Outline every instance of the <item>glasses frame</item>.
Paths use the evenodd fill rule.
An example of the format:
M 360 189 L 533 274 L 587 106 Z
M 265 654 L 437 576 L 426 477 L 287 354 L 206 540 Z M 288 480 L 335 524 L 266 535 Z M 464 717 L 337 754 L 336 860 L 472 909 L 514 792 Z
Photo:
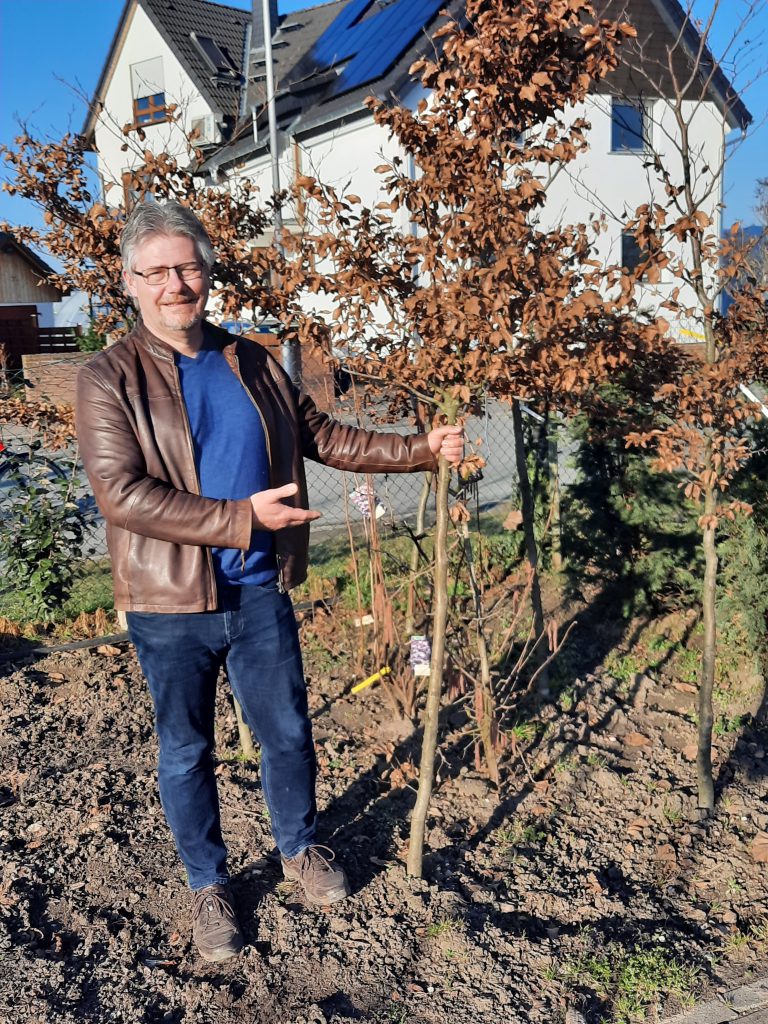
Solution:
M 179 265 L 154 267 L 144 272 L 134 270 L 133 274 L 140 277 L 145 280 L 146 284 L 151 287 L 158 287 L 167 284 L 169 279 L 171 270 L 175 271 L 180 280 L 184 282 L 193 281 L 200 279 L 205 275 L 207 268 L 205 264 L 199 261 L 191 261 Z M 162 280 L 154 281 L 147 280 L 147 278 L 161 272 L 165 272 Z M 183 272 L 188 268 L 198 268 L 197 270 L 193 270 L 191 274 Z

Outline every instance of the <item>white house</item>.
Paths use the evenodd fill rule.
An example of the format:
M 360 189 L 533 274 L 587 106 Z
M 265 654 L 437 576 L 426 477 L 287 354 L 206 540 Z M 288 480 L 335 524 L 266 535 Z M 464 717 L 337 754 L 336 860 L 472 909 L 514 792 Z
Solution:
M 243 176 L 257 182 L 266 198 L 273 190 L 267 121 L 262 0 L 254 0 L 252 15 L 203 0 L 128 0 L 84 130 L 98 152 L 99 168 L 105 182 L 114 181 L 140 157 L 120 149 L 127 139 L 120 130 L 127 123 L 129 143 L 142 128 L 149 149 L 179 151 L 179 142 L 165 119 L 170 102 L 182 105 L 184 126 L 199 125 L 207 147 L 200 174 L 221 185 Z M 396 97 L 401 104 L 414 106 L 423 93 L 407 74 L 413 61 L 434 47 L 429 35 L 438 25 L 445 0 L 338 0 L 278 18 L 276 0 L 271 0 L 281 186 L 286 188 L 298 174 L 312 174 L 326 183 L 348 187 L 370 205 L 378 199 L 379 182 L 372 168 L 394 153 L 394 145 L 374 123 L 364 103 L 366 96 Z M 681 161 L 675 146 L 676 131 L 666 99 L 671 81 L 661 67 L 668 46 L 676 41 L 676 67 L 687 68 L 700 43 L 678 0 L 615 0 L 606 13 L 626 17 L 638 28 L 638 42 L 624 64 L 576 111 L 592 124 L 589 150 L 550 186 L 544 220 L 550 224 L 588 222 L 599 212 L 608 218 L 599 253 L 604 260 L 629 265 L 640 258 L 635 242 L 622 228 L 622 216 L 642 203 L 666 199 L 644 164 L 651 149 L 673 167 Z M 752 118 L 721 72 L 705 65 L 690 100 L 692 149 L 701 168 L 720 168 L 729 132 L 746 128 Z M 649 308 L 656 307 L 671 285 L 669 278 L 643 296 Z M 714 190 L 706 208 L 719 235 L 721 194 Z M 286 227 L 298 227 L 300 209 Z M 683 334 L 693 325 L 680 324 Z
M 183 157 L 187 151 L 185 132 L 197 129 L 197 144 L 204 152 L 228 139 L 243 114 L 241 107 L 244 62 L 250 35 L 249 12 L 203 0 L 127 0 L 122 13 L 81 134 L 98 154 L 98 167 L 108 202 L 116 203 L 121 196 L 109 190 L 123 186 L 125 172 L 141 163 L 144 148 Z M 172 113 L 178 120 L 178 125 L 170 119 Z

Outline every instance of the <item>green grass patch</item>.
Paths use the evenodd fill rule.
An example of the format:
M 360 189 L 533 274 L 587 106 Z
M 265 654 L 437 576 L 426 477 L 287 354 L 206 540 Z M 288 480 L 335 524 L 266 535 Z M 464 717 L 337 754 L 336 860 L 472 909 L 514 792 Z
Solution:
M 679 962 L 664 948 L 626 950 L 611 946 L 605 953 L 586 953 L 575 960 L 564 963 L 558 973 L 560 980 L 575 988 L 592 989 L 608 1006 L 607 1016 L 602 1016 L 602 1024 L 639 1024 L 649 1019 L 649 1014 L 657 1013 L 669 998 L 682 1008 L 690 1006 L 694 1001 L 699 972 L 697 968 Z

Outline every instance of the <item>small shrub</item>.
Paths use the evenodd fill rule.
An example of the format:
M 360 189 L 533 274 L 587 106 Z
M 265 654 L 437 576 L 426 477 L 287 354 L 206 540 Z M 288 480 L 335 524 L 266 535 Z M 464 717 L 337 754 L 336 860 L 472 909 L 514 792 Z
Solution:
M 74 480 L 51 477 L 47 465 L 32 462 L 2 505 L 2 529 L 0 533 L 0 555 L 5 587 L 24 608 L 26 618 L 51 619 L 68 598 L 78 578 L 86 529 L 86 515 L 72 496 Z
M 88 327 L 82 334 L 77 337 L 77 345 L 79 350 L 83 352 L 96 352 L 102 350 L 106 345 L 106 337 L 96 331 L 93 323 L 90 323 Z

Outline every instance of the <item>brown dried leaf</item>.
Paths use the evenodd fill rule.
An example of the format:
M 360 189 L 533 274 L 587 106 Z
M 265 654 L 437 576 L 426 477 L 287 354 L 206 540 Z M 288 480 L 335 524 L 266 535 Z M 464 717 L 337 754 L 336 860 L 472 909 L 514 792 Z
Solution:
M 523 514 L 521 510 L 517 509 L 513 509 L 509 513 L 502 524 L 504 529 L 511 531 L 516 530 L 523 524 Z
M 96 650 L 99 654 L 110 657 L 114 657 L 121 654 L 120 648 L 112 645 L 105 644 L 97 647 Z
M 463 502 L 457 501 L 449 509 L 449 517 L 453 523 L 469 522 L 471 518 L 471 514 Z

